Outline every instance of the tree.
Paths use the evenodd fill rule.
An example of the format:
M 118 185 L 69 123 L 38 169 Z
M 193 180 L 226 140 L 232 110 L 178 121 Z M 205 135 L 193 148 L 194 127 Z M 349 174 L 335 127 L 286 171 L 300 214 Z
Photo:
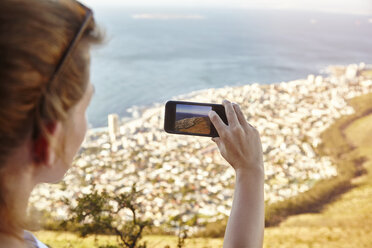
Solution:
M 74 207 L 69 199 L 63 200 L 69 207 L 69 219 L 61 224 L 65 227 L 68 225 L 74 225 L 81 236 L 84 237 L 90 234 L 113 234 L 118 236 L 118 247 L 131 248 L 146 248 L 146 243 L 139 244 L 144 228 L 152 226 L 152 221 L 142 219 L 138 217 L 138 212 L 141 208 L 141 204 L 136 202 L 139 193 L 134 183 L 131 188 L 130 192 L 115 195 L 106 191 L 98 192 L 93 184 L 92 192 L 88 194 L 84 194 L 76 199 L 77 203 Z M 126 221 L 122 219 L 125 211 L 131 213 L 131 219 Z M 114 246 L 106 246 L 106 248 L 111 247 L 116 247 Z

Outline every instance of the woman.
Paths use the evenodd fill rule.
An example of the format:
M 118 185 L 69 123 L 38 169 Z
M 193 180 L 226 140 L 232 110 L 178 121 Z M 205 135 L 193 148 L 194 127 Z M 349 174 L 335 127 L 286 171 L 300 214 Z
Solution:
M 89 9 L 72 0 L 0 0 L 0 191 L 0 248 L 7 247 L 19 248 L 28 247 L 46 247 L 30 233 L 24 231 L 26 211 L 29 197 L 36 184 L 57 182 L 63 178 L 82 142 L 87 128 L 86 111 L 94 90 L 89 80 L 89 50 L 92 45 L 100 42 L 101 38 Z M 246 121 L 238 105 L 223 101 L 230 125 L 226 126 L 214 112 L 210 112 L 210 118 L 221 137 L 212 139 L 217 145 L 222 155 L 236 171 L 236 186 L 232 209 L 225 234 L 224 247 L 261 247 L 264 227 L 263 186 L 264 178 L 261 143 L 258 132 Z

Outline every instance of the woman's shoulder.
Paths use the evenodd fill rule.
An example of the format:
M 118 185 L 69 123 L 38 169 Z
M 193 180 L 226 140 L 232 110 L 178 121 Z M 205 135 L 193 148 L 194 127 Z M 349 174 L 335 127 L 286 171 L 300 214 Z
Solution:
M 48 248 L 48 246 L 47 246 L 37 239 L 31 232 L 25 231 L 24 232 L 24 239 L 29 246 L 29 247 L 36 248 Z

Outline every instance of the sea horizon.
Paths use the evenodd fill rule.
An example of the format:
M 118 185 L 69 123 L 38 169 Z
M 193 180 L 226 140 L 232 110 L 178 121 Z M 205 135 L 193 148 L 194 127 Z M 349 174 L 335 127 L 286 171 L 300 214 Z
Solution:
M 114 11 L 102 9 L 95 10 L 97 22 L 106 30 L 107 43 L 102 47 L 92 50 L 92 82 L 96 87 L 96 93 L 88 110 L 88 117 L 91 128 L 107 126 L 107 114 L 116 113 L 122 118 L 132 118 L 131 109 L 141 109 L 163 104 L 168 100 L 206 89 L 245 85 L 254 83 L 268 84 L 305 78 L 310 74 L 324 74 L 324 69 L 329 65 L 345 65 L 363 62 L 369 64 L 372 60 L 372 49 L 369 44 L 369 38 L 372 34 L 372 23 L 368 16 L 302 11 L 296 11 L 215 9 L 135 8 L 118 9 Z

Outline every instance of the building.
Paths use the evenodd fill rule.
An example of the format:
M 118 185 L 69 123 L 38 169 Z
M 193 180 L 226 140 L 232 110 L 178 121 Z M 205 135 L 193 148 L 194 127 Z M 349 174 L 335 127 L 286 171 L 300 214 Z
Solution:
M 115 141 L 116 139 L 116 137 L 119 131 L 119 116 L 116 114 L 111 114 L 109 115 L 108 116 L 108 127 L 110 139 L 111 141 Z

